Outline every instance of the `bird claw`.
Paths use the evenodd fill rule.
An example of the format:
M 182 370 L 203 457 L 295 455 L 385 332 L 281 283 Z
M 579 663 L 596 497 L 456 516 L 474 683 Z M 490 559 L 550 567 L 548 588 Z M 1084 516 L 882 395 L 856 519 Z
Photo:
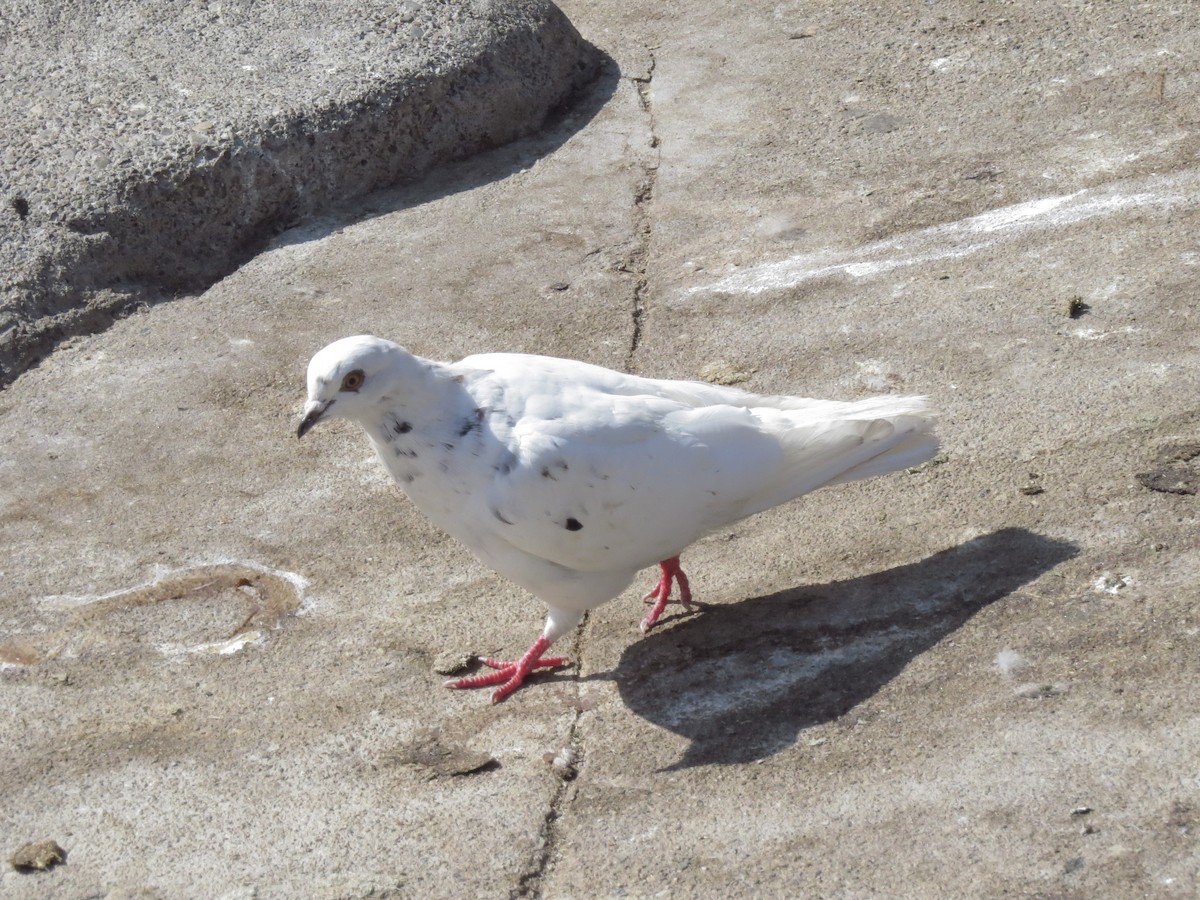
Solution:
M 571 664 L 569 658 L 562 656 L 555 657 L 542 657 L 532 663 L 527 671 L 531 671 L 538 668 L 556 668 Z M 503 671 L 514 670 L 520 665 L 520 661 L 506 661 L 498 660 L 488 657 L 476 657 L 480 663 L 490 668 Z M 494 673 L 489 676 L 481 676 L 496 678 L 499 673 Z
M 653 606 L 640 623 L 640 630 L 644 635 L 656 623 L 666 606 L 670 596 L 673 584 L 678 583 L 681 605 L 688 611 L 693 609 L 690 587 L 687 578 L 680 565 L 678 556 L 660 562 L 660 578 L 654 588 L 643 597 L 643 602 L 652 602 Z
M 497 703 L 521 686 L 525 678 L 530 672 L 542 668 L 558 668 L 569 664 L 570 660 L 566 656 L 544 657 L 540 655 L 551 643 L 541 636 L 520 660 L 512 661 L 497 660 L 489 657 L 476 657 L 479 662 L 496 671 L 457 679 L 451 679 L 444 682 L 444 686 L 451 689 L 473 688 L 500 684 L 499 688 L 492 693 L 492 702 Z

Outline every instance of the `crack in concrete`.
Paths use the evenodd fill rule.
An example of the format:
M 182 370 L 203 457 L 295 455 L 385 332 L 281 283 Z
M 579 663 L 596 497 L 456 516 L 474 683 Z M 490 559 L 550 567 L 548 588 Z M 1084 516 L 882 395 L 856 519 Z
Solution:
M 649 246 L 652 230 L 649 207 L 653 199 L 660 153 L 651 90 L 656 61 L 653 47 L 647 47 L 648 60 L 645 75 L 630 78 L 636 89 L 640 107 L 646 115 L 650 136 L 649 145 L 655 155 L 643 165 L 643 172 L 634 194 L 634 246 L 627 258 L 626 267 L 635 277 L 632 301 L 632 319 L 633 329 L 625 369 L 630 372 L 634 371 L 635 358 L 644 334 L 646 309 L 650 290 L 648 270 Z
M 509 895 L 509 900 L 519 900 L 523 898 L 537 898 L 543 896 L 543 882 L 552 868 L 553 856 L 559 841 L 559 822 L 561 813 L 569 798 L 575 774 L 562 776 L 551 798 L 538 835 L 538 843 L 525 870 L 519 877 L 516 885 Z M 567 730 L 565 744 L 574 754 L 576 769 L 582 762 L 582 739 L 578 734 L 582 707 L 580 703 L 575 709 Z M 575 643 L 571 655 L 575 662 L 577 672 L 583 672 L 584 638 L 589 616 L 586 612 L 575 634 Z
M 636 88 L 640 108 L 646 114 L 650 136 L 649 146 L 655 155 L 642 165 L 642 176 L 638 181 L 633 198 L 634 223 L 632 247 L 618 266 L 621 270 L 634 276 L 631 313 L 633 328 L 624 368 L 632 373 L 635 359 L 644 332 L 646 307 L 649 294 L 649 243 L 652 232 L 649 207 L 653 199 L 660 153 L 650 89 L 656 64 L 653 47 L 647 47 L 648 61 L 645 74 L 629 78 Z M 553 793 L 538 835 L 538 845 L 510 895 L 510 899 L 543 897 L 545 880 L 553 869 L 554 856 L 559 844 L 560 822 L 564 811 L 573 796 L 574 777 L 563 777 Z M 566 745 L 572 750 L 579 765 L 583 762 L 583 740 L 580 730 L 581 704 L 576 708 L 567 730 Z M 583 671 L 585 642 L 589 617 L 586 613 L 576 633 L 573 656 L 579 672 Z M 585 259 L 601 252 L 601 248 L 588 253 Z

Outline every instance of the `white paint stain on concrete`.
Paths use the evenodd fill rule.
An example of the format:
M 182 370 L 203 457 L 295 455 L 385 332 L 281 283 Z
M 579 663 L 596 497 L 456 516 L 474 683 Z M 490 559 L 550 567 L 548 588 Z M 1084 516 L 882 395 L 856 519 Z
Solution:
M 156 650 L 165 656 L 172 657 L 194 654 L 230 655 L 239 651 L 248 646 L 262 646 L 267 638 L 260 630 L 252 630 L 234 636 L 228 639 L 224 640 L 188 645 L 176 643 L 161 643 L 156 645 Z
M 295 588 L 298 599 L 298 610 L 303 607 L 304 593 L 310 582 L 300 574 L 267 566 L 254 561 L 221 556 L 211 561 L 180 568 L 171 568 L 159 565 L 153 567 L 153 576 L 148 580 L 133 586 L 101 594 L 71 594 L 49 595 L 35 601 L 52 609 L 70 609 L 117 598 L 156 587 L 166 580 L 221 566 L 238 566 L 278 577 L 288 582 Z
M 1072 193 L 1036 199 L 990 211 L 953 222 L 912 231 L 853 248 L 816 251 L 736 272 L 712 283 L 691 288 L 686 293 L 718 292 L 751 294 L 793 287 L 808 281 L 841 274 L 856 279 L 873 277 L 900 268 L 967 256 L 1008 241 L 1102 217 L 1136 209 L 1194 206 L 1200 203 L 1200 173 L 1188 172 L 1170 176 L 1152 176 Z
M 128 596 L 132 604 L 155 603 L 156 599 L 134 599 L 168 582 L 180 580 L 201 572 L 205 573 L 225 567 L 237 567 L 276 577 L 289 583 L 295 591 L 295 608 L 290 611 L 290 615 L 302 615 L 305 611 L 305 590 L 310 585 L 307 579 L 296 573 L 263 565 L 253 561 L 222 557 L 210 563 L 176 569 L 156 567 L 152 579 L 133 587 L 101 594 L 71 595 L 56 595 L 43 598 L 40 602 L 54 610 L 69 610 L 107 601 L 120 602 L 120 598 Z M 195 654 L 230 655 L 249 647 L 262 646 L 266 641 L 266 634 L 261 630 L 256 629 L 237 633 L 227 638 L 192 644 L 168 642 L 155 644 L 155 649 L 165 657 L 174 658 Z M 230 584 L 226 587 L 255 593 L 251 589 Z

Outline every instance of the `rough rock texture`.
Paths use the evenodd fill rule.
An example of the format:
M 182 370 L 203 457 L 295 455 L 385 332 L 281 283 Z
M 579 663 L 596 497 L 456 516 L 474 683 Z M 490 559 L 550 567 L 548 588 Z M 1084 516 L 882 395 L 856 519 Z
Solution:
M 166 3 L 161 0 L 72 4 L 17 0 L 0 9 L 0 228 L 0 383 L 5 383 L 64 335 L 92 331 L 128 308 L 211 283 L 262 247 L 270 236 L 318 211 L 531 131 L 595 73 L 599 56 L 547 0 L 331 3 L 314 0 Z

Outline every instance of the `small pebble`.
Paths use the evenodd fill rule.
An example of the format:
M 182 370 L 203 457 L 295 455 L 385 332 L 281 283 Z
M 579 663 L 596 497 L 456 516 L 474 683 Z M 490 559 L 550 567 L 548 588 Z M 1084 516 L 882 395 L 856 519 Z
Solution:
M 444 675 L 456 674 L 467 669 L 474 658 L 474 654 L 465 654 L 460 651 L 448 650 L 438 654 L 433 663 L 433 668 L 436 673 Z
M 52 839 L 27 843 L 20 847 L 10 856 L 9 861 L 13 868 L 20 872 L 44 871 L 66 861 L 66 851 Z
M 557 754 L 548 751 L 543 758 L 552 768 L 557 775 L 564 780 L 573 779 L 577 773 L 576 765 L 577 753 L 573 748 L 563 747 Z
M 1134 579 L 1128 575 L 1108 572 L 1104 572 L 1092 583 L 1093 590 L 1098 593 L 1116 594 L 1134 583 Z
M 750 379 L 756 370 L 755 369 L 743 370 L 736 369 L 731 365 L 723 361 L 717 361 L 704 366 L 699 373 L 702 380 L 715 384 L 729 386 L 741 383 Z
M 1031 666 L 1028 660 L 1015 650 L 1007 648 L 997 653 L 994 662 L 995 667 L 1004 675 L 1012 677 L 1026 670 Z
M 1066 303 L 1066 307 L 1067 315 L 1072 319 L 1076 319 L 1088 312 L 1090 308 L 1088 304 L 1084 302 L 1083 297 L 1076 295 L 1069 298 Z
M 1092 808 L 1085 805 L 1074 808 L 1071 811 L 1071 816 L 1082 816 L 1092 813 Z

